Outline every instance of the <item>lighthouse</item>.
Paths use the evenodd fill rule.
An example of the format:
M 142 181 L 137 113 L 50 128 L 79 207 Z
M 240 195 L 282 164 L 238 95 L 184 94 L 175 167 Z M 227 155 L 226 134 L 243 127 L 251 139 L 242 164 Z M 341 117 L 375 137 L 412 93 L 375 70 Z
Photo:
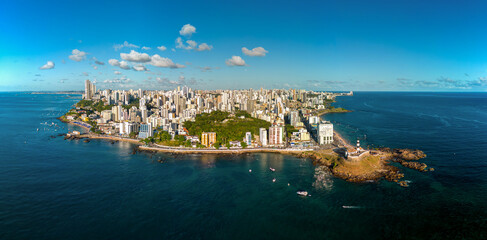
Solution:
M 357 141 L 357 151 L 360 151 L 360 142 L 358 138 Z

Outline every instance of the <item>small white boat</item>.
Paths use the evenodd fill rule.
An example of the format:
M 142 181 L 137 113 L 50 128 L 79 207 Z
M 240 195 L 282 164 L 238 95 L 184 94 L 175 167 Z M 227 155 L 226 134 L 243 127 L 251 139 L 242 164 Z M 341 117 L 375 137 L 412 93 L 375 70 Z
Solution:
M 276 182 L 276 181 L 275 177 L 272 181 L 272 182 Z
M 270 171 L 275 172 L 275 169 L 274 168 L 270 168 L 269 167 Z
M 349 209 L 356 209 L 361 207 L 359 206 L 351 206 L 343 205 L 342 208 Z
M 306 191 L 297 191 L 297 194 L 301 196 L 308 196 L 308 192 Z
M 252 172 L 252 169 L 249 169 L 249 172 Z

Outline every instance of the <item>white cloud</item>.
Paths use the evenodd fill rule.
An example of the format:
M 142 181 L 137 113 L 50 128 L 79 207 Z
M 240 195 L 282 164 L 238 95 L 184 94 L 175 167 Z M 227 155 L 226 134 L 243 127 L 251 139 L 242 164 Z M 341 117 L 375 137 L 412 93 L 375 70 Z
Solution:
M 197 43 L 195 41 L 191 40 L 187 40 L 186 42 L 188 45 L 189 49 L 194 49 L 197 45 Z
M 160 67 L 173 68 L 183 68 L 186 66 L 179 64 L 175 64 L 171 59 L 162 57 L 157 54 L 156 54 L 152 56 L 150 64 L 154 66 Z
M 111 65 L 114 66 L 119 66 L 119 61 L 115 59 L 111 59 L 107 62 Z
M 140 49 L 145 50 L 151 50 L 151 48 L 146 46 L 144 46 Z
M 176 40 L 176 48 L 182 48 L 180 49 L 190 50 L 203 51 L 207 50 L 208 51 L 212 49 L 214 47 L 210 45 L 209 45 L 206 43 L 202 43 L 198 45 L 199 44 L 195 41 L 191 40 L 187 40 L 185 45 L 181 37 L 178 37 Z
M 133 66 L 133 69 L 136 71 L 147 71 L 148 69 L 143 65 L 140 64 L 138 65 Z
M 119 75 L 123 74 L 122 73 L 118 71 L 114 71 L 114 74 Z
M 180 35 L 186 36 L 190 36 L 189 37 L 194 33 L 196 32 L 196 28 L 193 26 L 189 24 L 187 24 L 183 26 L 180 31 L 179 30 Z
M 139 46 L 129 43 L 126 41 L 125 40 L 123 44 L 116 44 L 112 47 L 116 50 L 114 51 L 117 51 L 125 47 L 130 48 L 139 48 Z
M 110 65 L 119 67 L 123 69 L 127 70 L 131 68 L 128 64 L 127 62 L 123 61 L 119 61 L 115 59 L 111 59 L 108 61 Z
M 161 46 L 157 47 L 159 50 L 164 51 L 167 49 L 165 46 Z
M 40 69 L 42 70 L 53 69 L 55 66 L 54 62 L 50 61 L 47 61 L 47 63 L 39 68 Z
M 262 57 L 264 56 L 269 52 L 262 47 L 257 47 L 251 50 L 250 50 L 245 47 L 243 47 L 242 50 L 243 53 L 248 56 L 257 56 Z
M 244 60 L 239 56 L 232 56 L 232 58 L 226 60 L 226 64 L 229 66 L 245 66 L 246 64 Z
M 192 50 L 195 46 L 196 48 L 197 43 L 195 41 L 191 40 L 187 40 L 186 43 L 189 45 L 185 45 L 181 38 L 182 37 L 178 37 L 176 40 L 176 48 L 180 48 L 188 50 Z
M 131 52 L 127 54 L 128 53 L 120 53 L 121 58 L 124 60 L 134 62 L 148 62 L 152 59 L 151 58 L 147 53 L 139 53 L 133 50 L 131 50 Z
M 92 66 L 94 70 L 97 70 L 98 68 L 98 66 L 94 65 Z
M 81 51 L 77 49 L 73 49 L 75 50 L 72 50 L 72 55 L 69 56 L 70 59 L 74 61 L 79 62 L 85 59 L 87 54 L 86 52 Z
M 126 70 L 130 69 L 130 67 L 127 62 L 124 61 L 120 61 L 120 66 L 119 67 Z
M 207 44 L 208 43 L 203 43 L 199 45 L 197 49 L 197 51 L 205 51 L 205 50 L 209 51 L 213 48 L 212 46 Z

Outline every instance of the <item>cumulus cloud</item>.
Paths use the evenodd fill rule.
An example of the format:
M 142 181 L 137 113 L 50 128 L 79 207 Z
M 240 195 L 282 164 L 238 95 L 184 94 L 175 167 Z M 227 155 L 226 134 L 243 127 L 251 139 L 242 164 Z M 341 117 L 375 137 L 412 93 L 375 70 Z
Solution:
M 198 45 L 198 43 L 197 42 L 192 40 L 188 40 L 185 42 L 184 43 L 181 37 L 178 37 L 176 40 L 176 48 L 179 48 L 187 50 L 206 51 L 212 50 L 213 46 L 209 45 L 206 43 L 202 43 Z
M 151 61 L 151 57 L 146 53 L 140 53 L 133 50 L 131 50 L 131 52 L 127 54 L 128 53 L 120 53 L 121 58 L 124 60 L 134 62 L 147 62 Z
M 207 50 L 208 51 L 212 49 L 213 48 L 212 46 L 207 44 L 208 43 L 204 43 L 200 44 L 196 50 L 199 51 L 203 51 Z
M 130 48 L 139 48 L 139 46 L 129 43 L 126 41 L 125 40 L 123 44 L 116 44 L 112 47 L 116 50 L 114 51 L 117 51 L 125 47 Z
M 166 51 L 164 50 L 168 49 L 164 46 L 158 46 L 157 48 L 162 51 Z
M 87 54 L 86 52 L 81 51 L 77 49 L 73 49 L 75 50 L 72 50 L 72 55 L 69 56 L 70 59 L 74 61 L 79 62 L 85 59 Z
M 189 37 L 194 33 L 196 32 L 196 28 L 193 26 L 189 24 L 187 24 L 183 26 L 180 31 L 179 30 L 180 35 L 184 36 L 188 36 Z
M 133 66 L 133 69 L 136 71 L 147 71 L 148 69 L 143 65 L 140 64 L 138 65 Z
M 94 65 L 92 66 L 94 70 L 97 70 L 98 68 L 98 66 Z
M 239 56 L 232 56 L 231 58 L 226 60 L 226 64 L 229 66 L 245 66 L 246 64 L 244 60 Z
M 55 66 L 54 62 L 50 61 L 47 61 L 47 63 L 39 68 L 40 69 L 42 70 L 53 69 Z
M 152 48 L 145 46 L 144 46 L 140 49 L 145 50 L 149 50 Z
M 171 59 L 162 57 L 157 54 L 154 54 L 151 59 L 150 64 L 157 67 L 174 68 L 183 68 L 186 66 L 179 64 L 175 64 Z
M 131 69 L 131 68 L 128 64 L 127 62 L 123 61 L 119 61 L 115 59 L 110 59 L 109 62 L 110 65 L 119 67 L 126 70 Z
M 123 74 L 122 73 L 118 71 L 114 71 L 114 74 L 119 75 Z
M 257 47 L 250 50 L 245 47 L 243 47 L 242 50 L 243 53 L 248 56 L 257 56 L 262 57 L 264 56 L 269 52 L 262 47 Z

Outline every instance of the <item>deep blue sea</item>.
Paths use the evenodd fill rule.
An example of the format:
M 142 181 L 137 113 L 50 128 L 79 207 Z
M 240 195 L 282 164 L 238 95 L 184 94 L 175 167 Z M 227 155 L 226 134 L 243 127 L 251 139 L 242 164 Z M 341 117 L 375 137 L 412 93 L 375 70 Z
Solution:
M 429 156 L 423 160 L 437 171 L 424 173 L 404 168 L 405 178 L 411 182 L 407 189 L 386 181 L 365 184 L 349 183 L 333 177 L 322 167 L 313 166 L 310 160 L 277 154 L 254 154 L 235 156 L 213 155 L 180 155 L 139 153 L 132 155 L 132 145 L 128 143 L 111 143 L 105 140 L 79 141 L 66 141 L 61 137 L 50 137 L 78 128 L 61 123 L 56 119 L 80 99 L 80 95 L 0 93 L 0 239 L 305 239 L 487 239 L 487 93 L 389 93 L 357 92 L 354 96 L 340 97 L 334 105 L 349 109 L 354 112 L 327 115 L 323 117 L 335 123 L 335 129 L 352 142 L 359 138 L 363 145 L 421 149 Z M 312 196 L 304 198 L 295 195 L 298 189 L 307 190 Z M 268 171 L 269 167 L 275 168 L 276 172 Z

